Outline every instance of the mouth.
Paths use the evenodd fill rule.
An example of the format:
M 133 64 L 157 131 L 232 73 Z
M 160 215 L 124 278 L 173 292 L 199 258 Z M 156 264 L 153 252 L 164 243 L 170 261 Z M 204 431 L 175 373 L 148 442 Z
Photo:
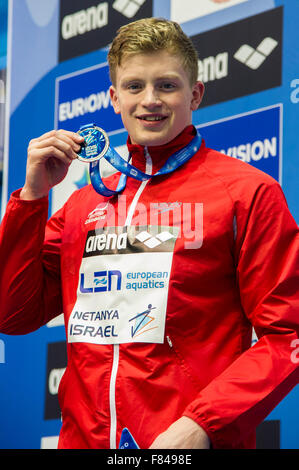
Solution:
M 163 121 L 168 118 L 164 115 L 150 114 L 152 115 L 143 115 L 137 116 L 137 120 L 138 119 L 142 121 L 149 122 L 156 122 Z

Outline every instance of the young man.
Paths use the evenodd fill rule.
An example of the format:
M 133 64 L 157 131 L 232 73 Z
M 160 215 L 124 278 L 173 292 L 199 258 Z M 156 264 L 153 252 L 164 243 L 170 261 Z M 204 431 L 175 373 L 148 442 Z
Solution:
M 129 177 L 121 195 L 108 199 L 98 194 L 90 185 L 74 193 L 63 207 L 47 222 L 47 197 L 49 189 L 63 179 L 82 142 L 77 134 L 61 130 L 48 133 L 30 142 L 25 186 L 11 196 L 1 228 L 1 273 L 0 328 L 2 333 L 23 334 L 34 330 L 64 312 L 67 338 L 68 365 L 60 384 L 59 395 L 63 421 L 59 443 L 59 448 L 117 448 L 123 428 L 128 427 L 140 448 L 254 448 L 255 428 L 298 382 L 298 365 L 291 359 L 299 328 L 298 282 L 299 278 L 298 227 L 289 212 L 279 184 L 267 175 L 246 164 L 206 148 L 192 125 L 192 112 L 199 106 L 204 90 L 203 84 L 197 81 L 197 56 L 191 42 L 176 23 L 153 18 L 137 21 L 121 28 L 111 47 L 108 57 L 112 81 L 111 98 L 116 113 L 120 113 L 129 135 L 128 146 L 135 175 L 140 171 L 154 176 L 143 181 Z M 111 189 L 117 186 L 119 173 L 104 181 Z M 252 326 L 260 339 L 251 347 Z

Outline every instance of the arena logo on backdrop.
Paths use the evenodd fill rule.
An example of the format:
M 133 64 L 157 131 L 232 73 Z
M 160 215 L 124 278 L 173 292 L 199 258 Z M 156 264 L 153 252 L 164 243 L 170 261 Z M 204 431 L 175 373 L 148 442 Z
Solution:
M 199 79 L 205 83 L 206 91 L 201 106 L 202 107 L 244 96 L 281 85 L 282 51 L 282 26 L 283 6 L 266 12 L 191 37 L 199 55 Z
M 276 40 L 270 37 L 265 37 L 261 42 L 256 49 L 252 48 L 249 44 L 243 44 L 234 55 L 234 58 L 250 68 L 254 70 L 257 70 L 271 54 L 278 44 Z
M 59 47 L 59 62 L 63 61 L 107 46 L 115 36 L 117 30 L 129 20 L 137 20 L 141 18 L 149 17 L 153 16 L 153 0 L 119 0 L 111 1 L 85 0 L 64 0 L 60 2 L 60 24 Z
M 75 36 L 81 35 L 96 29 L 100 29 L 107 25 L 108 25 L 108 18 L 109 6 L 108 2 L 101 2 L 96 6 L 92 6 L 84 10 L 84 9 L 68 15 L 64 16 L 61 23 L 61 34 L 63 39 L 67 40 Z M 137 13 L 146 0 L 115 0 L 111 7 L 128 18 L 133 18 Z
M 130 18 L 134 18 L 137 13 L 140 9 L 142 5 L 147 1 L 145 0 L 115 0 L 112 5 L 112 8 L 124 15 L 125 17 Z
M 212 147 L 222 153 L 250 164 L 268 174 L 281 183 L 282 149 L 281 151 L 282 139 L 282 105 L 278 104 L 272 106 L 256 110 L 197 126 L 208 147 Z
M 244 44 L 240 46 L 233 56 L 233 58 L 253 70 L 257 70 L 271 54 L 278 44 L 278 42 L 270 37 L 266 37 L 261 42 L 256 49 L 247 44 Z M 198 79 L 205 83 L 216 80 L 219 80 L 228 76 L 229 72 L 229 51 L 220 52 L 216 57 L 210 56 L 198 61 L 199 72 Z

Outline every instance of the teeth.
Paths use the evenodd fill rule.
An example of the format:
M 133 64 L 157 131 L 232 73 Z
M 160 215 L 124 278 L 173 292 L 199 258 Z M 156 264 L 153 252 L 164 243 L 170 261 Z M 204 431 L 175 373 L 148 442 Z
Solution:
M 153 116 L 146 116 L 148 117 L 144 117 L 141 119 L 148 121 L 159 121 L 163 119 L 163 117 Z

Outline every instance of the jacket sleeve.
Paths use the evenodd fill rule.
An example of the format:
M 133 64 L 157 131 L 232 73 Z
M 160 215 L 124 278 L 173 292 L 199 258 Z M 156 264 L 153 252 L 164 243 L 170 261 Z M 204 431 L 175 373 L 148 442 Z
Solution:
M 298 382 L 298 361 L 294 355 L 294 345 L 298 346 L 299 326 L 299 240 L 298 227 L 288 209 L 281 188 L 277 183 L 261 185 L 256 192 L 248 210 L 244 211 L 237 204 L 236 211 L 237 218 L 236 261 L 237 278 L 241 301 L 244 312 L 255 329 L 258 339 L 255 345 L 248 349 L 221 374 L 210 382 L 187 408 L 183 414 L 198 422 L 209 435 L 214 448 L 232 447 L 254 432 L 256 427 Z
M 0 229 L 0 261 L 1 265 L 0 280 L 0 332 L 7 334 L 24 334 L 34 331 L 62 312 L 62 305 L 60 279 L 60 244 L 63 227 L 63 209 L 51 221 L 51 236 L 48 241 L 44 243 L 48 212 L 48 199 L 44 198 L 33 201 L 26 201 L 19 199 L 19 189 L 10 198 Z

